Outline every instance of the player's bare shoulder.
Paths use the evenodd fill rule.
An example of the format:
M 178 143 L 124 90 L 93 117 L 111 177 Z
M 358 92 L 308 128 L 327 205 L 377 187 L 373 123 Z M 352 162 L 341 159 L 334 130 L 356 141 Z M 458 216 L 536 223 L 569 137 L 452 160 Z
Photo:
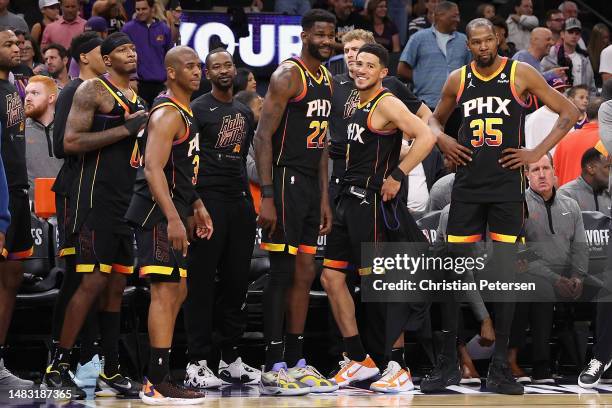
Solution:
M 84 81 L 78 88 L 75 94 L 73 105 L 77 108 L 92 108 L 103 112 L 107 112 L 111 110 L 114 104 L 114 97 L 109 93 L 108 89 L 104 86 L 99 78 L 93 78 Z
M 298 66 L 290 62 L 286 61 L 278 66 L 270 78 L 270 90 L 276 94 L 286 95 L 291 97 L 298 93 L 301 89 L 302 84 L 301 77 Z
M 515 90 L 518 95 L 523 95 L 525 94 L 536 85 L 536 82 L 542 82 L 543 80 L 540 73 L 534 68 L 530 65 L 523 62 L 517 61 L 515 67 L 513 79 L 513 85 Z

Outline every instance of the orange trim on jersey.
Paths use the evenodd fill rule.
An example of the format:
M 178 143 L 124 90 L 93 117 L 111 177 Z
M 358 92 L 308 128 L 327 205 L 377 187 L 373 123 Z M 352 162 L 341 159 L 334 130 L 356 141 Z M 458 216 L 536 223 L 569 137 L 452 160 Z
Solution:
M 267 243 L 263 242 L 259 245 L 261 249 L 273 252 L 281 252 L 285 250 L 285 244 L 281 244 Z
M 134 267 L 133 266 L 129 266 L 118 264 L 112 264 L 112 269 L 115 273 L 116 272 L 124 274 L 132 274 L 134 269 Z
M 164 96 L 167 97 L 169 99 L 179 107 L 185 111 L 192 117 L 193 117 L 193 113 L 190 107 L 191 106 L 186 106 L 179 101 L 175 98 L 171 96 L 167 95 Z
M 465 65 L 461 67 L 460 75 L 461 75 L 460 81 L 460 85 L 458 90 L 456 98 L 456 102 L 458 103 L 460 98 L 461 97 L 464 90 L 466 73 L 467 66 Z
M 317 248 L 316 246 L 312 246 L 300 244 L 298 247 L 298 251 L 303 253 L 310 254 L 316 254 Z
M 171 275 L 176 268 L 174 267 L 163 266 L 155 265 L 150 265 L 146 266 L 141 266 L 139 270 L 139 276 L 143 277 L 144 276 L 152 274 L 164 275 L 168 276 Z M 178 268 L 179 272 L 179 276 L 183 278 L 187 276 L 187 271 L 183 268 Z
M 167 106 L 173 107 L 178 110 L 182 117 L 185 124 L 185 132 L 183 136 L 173 141 L 172 145 L 177 145 L 182 143 L 188 138 L 189 134 L 189 125 L 186 118 L 184 116 L 183 111 L 181 111 L 181 108 L 187 110 L 179 102 L 170 97 L 166 96 L 168 98 L 172 100 L 172 102 L 164 102 L 157 105 L 149 112 L 149 116 L 155 111 L 159 108 L 164 107 L 169 107 Z M 193 117 L 192 113 L 189 109 L 190 116 Z
M 472 71 L 476 77 L 482 81 L 486 82 L 494 78 L 502 72 L 505 67 L 508 60 L 508 58 L 506 57 L 502 57 L 502 62 L 496 71 L 492 73 L 492 74 L 488 76 L 484 76 L 477 71 L 475 62 L 473 60 L 471 63 L 471 67 Z
M 29 249 L 21 251 L 13 252 L 9 252 L 7 256 L 4 257 L 8 260 L 22 260 L 28 258 L 33 255 L 33 251 L 34 253 L 33 247 L 30 247 Z
M 478 242 L 482 240 L 482 235 L 480 234 L 476 234 L 474 235 L 466 236 L 448 235 L 447 238 L 447 242 L 452 243 L 473 243 Z
M 325 267 L 343 269 L 347 269 L 349 266 L 349 262 L 345 261 L 333 260 L 325 258 L 324 258 L 323 262 L 323 266 Z
M 386 88 L 382 87 L 381 87 L 372 97 L 363 103 L 360 102 L 362 101 L 357 102 L 357 109 L 361 109 L 370 102 L 378 96 L 378 95 L 386 90 Z
M 319 76 L 317 79 L 315 76 L 308 68 L 304 62 L 298 57 L 293 57 L 300 63 L 297 65 L 301 65 L 301 68 L 313 79 L 320 85 L 322 81 L 325 76 L 325 69 L 323 65 L 319 65 L 318 72 Z M 291 62 L 296 63 L 293 61 L 289 60 L 289 62 Z
M 372 117 L 373 114 L 379 102 L 385 97 L 389 96 L 393 96 L 390 92 L 386 92 L 381 95 L 379 99 L 376 100 L 376 101 L 371 108 L 369 114 L 368 112 L 367 121 L 367 125 L 368 129 L 374 133 L 382 135 L 388 135 L 393 134 L 397 132 L 397 128 L 389 130 L 378 130 L 373 127 L 371 123 Z M 378 95 L 380 92 L 376 94 Z
M 489 232 L 489 237 L 490 235 L 491 240 L 499 242 L 512 243 L 516 243 L 518 239 L 518 236 L 513 235 L 509 235 L 491 232 Z
M 100 78 L 95 78 L 102 83 L 105 88 L 109 91 L 111 95 L 123 108 L 128 114 L 131 114 L 131 112 L 128 105 L 120 98 L 112 88 L 108 86 L 104 80 Z M 113 82 L 109 80 L 109 82 L 115 86 L 117 86 L 116 85 L 112 83 Z M 137 95 L 135 94 L 132 89 L 133 96 Z M 134 100 L 131 102 L 135 102 L 135 98 Z
M 515 78 L 516 72 L 515 72 L 518 61 L 512 61 L 510 76 L 510 85 L 511 91 L 515 99 L 522 107 L 527 108 L 531 105 L 531 100 L 529 104 L 528 104 L 523 100 L 522 99 L 518 93 L 515 87 Z
M 130 100 L 132 103 L 136 102 L 138 94 L 128 85 L 128 89 L 131 91 L 132 91 L 133 96 L 132 97 Z M 112 81 L 112 79 L 107 74 L 106 78 L 115 88 L 120 89 L 120 87 Z
M 285 61 L 291 63 L 298 67 L 302 79 L 302 83 L 303 87 L 301 93 L 296 96 L 295 97 L 290 99 L 289 102 L 298 102 L 303 99 L 306 95 L 308 86 L 306 80 L 306 76 L 304 72 L 304 69 L 297 62 L 290 60 Z

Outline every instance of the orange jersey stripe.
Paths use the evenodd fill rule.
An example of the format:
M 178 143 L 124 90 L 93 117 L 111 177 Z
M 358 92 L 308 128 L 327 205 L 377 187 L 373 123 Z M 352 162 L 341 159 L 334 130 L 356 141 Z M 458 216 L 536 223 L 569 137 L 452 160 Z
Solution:
M 480 234 L 474 234 L 476 235 L 464 236 L 448 235 L 446 240 L 450 243 L 471 243 L 478 242 L 482 240 L 482 235 Z

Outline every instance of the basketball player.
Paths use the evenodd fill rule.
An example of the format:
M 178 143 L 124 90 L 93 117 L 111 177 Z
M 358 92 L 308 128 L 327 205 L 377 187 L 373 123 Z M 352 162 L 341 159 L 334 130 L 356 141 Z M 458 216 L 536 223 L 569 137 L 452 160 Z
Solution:
M 264 334 L 267 342 L 265 370 L 261 377 L 261 392 L 265 394 L 302 395 L 308 392 L 330 392 L 337 388 L 305 362 L 303 355 L 303 333 L 308 308 L 310 288 L 315 275 L 314 260 L 318 235 L 327 234 L 331 227 L 331 212 L 328 199 L 328 158 L 326 140 L 331 101 L 331 76 L 320 63 L 331 56 L 335 39 L 335 17 L 327 11 L 314 8 L 302 17 L 302 50 L 299 58 L 291 58 L 281 63 L 272 76 L 255 137 L 256 164 L 261 181 L 262 198 L 258 223 L 263 228 L 262 247 L 270 252 L 270 279 L 264 293 Z M 283 326 L 287 308 L 285 351 L 283 356 Z
M 4 357 L 5 343 L 17 293 L 23 277 L 23 267 L 21 260 L 28 258 L 33 253 L 33 242 L 31 234 L 31 224 L 25 151 L 25 119 L 23 105 L 15 86 L 8 81 L 9 71 L 20 63 L 18 39 L 14 32 L 7 28 L 0 26 L 0 92 L 1 152 L 5 170 L 9 193 L 10 224 L 6 233 L 4 246 L 0 258 L 0 385 L 11 387 L 28 387 L 33 385 L 32 381 L 20 379 L 9 372 L 4 366 Z
M 206 75 L 212 86 L 212 91 L 199 97 L 192 102 L 191 107 L 197 120 L 200 148 L 198 180 L 196 188 L 199 196 L 205 202 L 215 228 L 215 233 L 210 240 L 195 239 L 190 247 L 188 261 L 189 282 L 187 299 L 184 307 L 189 359 L 184 382 L 186 386 L 200 388 L 216 387 L 224 382 L 242 382 L 256 385 L 260 379 L 260 371 L 246 365 L 238 354 L 237 345 L 246 327 L 246 314 L 244 308 L 249 281 L 250 262 L 253 251 L 256 228 L 255 212 L 246 179 L 244 162 L 252 141 L 255 125 L 253 115 L 249 108 L 233 98 L 232 89 L 236 71 L 231 54 L 221 47 L 211 51 L 205 59 Z M 215 319 L 219 324 L 221 359 L 218 372 L 220 379 L 208 368 L 207 362 L 211 361 L 213 326 Z M 221 300 L 215 306 L 215 297 Z M 216 297 L 215 288 L 221 292 Z
M 471 21 L 466 28 L 468 44 L 475 61 L 451 73 L 442 91 L 442 97 L 429 122 L 432 131 L 438 138 L 438 144 L 450 159 L 459 165 L 454 182 L 447 231 L 447 239 L 450 253 L 463 256 L 471 251 L 468 244 L 479 241 L 488 225 L 490 239 L 496 243 L 488 267 L 504 280 L 513 280 L 516 262 L 516 243 L 521 233 L 524 219 L 524 180 L 522 166 L 536 161 L 558 142 L 578 119 L 578 111 L 568 100 L 548 86 L 540 74 L 527 64 L 500 57 L 497 52 L 498 41 L 491 21 L 480 18 Z M 495 304 L 495 348 L 486 384 L 490 391 L 505 394 L 523 394 L 523 386 L 514 380 L 507 363 L 507 347 L 514 309 L 513 297 Z M 452 292 L 448 303 L 443 306 L 442 318 L 444 343 L 432 374 L 421 382 L 422 392 L 437 392 L 449 385 L 458 384 L 461 378 L 456 356 L 457 314 L 459 310 Z M 553 111 L 560 115 L 556 125 L 543 141 L 532 150 L 522 148 L 523 142 L 525 108 L 529 105 L 531 95 L 535 95 Z M 463 121 L 457 141 L 444 133 L 443 126 L 457 104 L 462 109 Z
M 148 326 L 151 349 L 148 378 L 144 379 L 144 389 L 139 395 L 144 403 L 154 405 L 181 405 L 202 403 L 204 395 L 172 384 L 169 377 L 169 357 L 176 317 L 187 293 L 185 261 L 188 245 L 187 218 L 192 210 L 198 237 L 209 239 L 213 231 L 213 225 L 201 199 L 197 197 L 194 188 L 197 179 L 199 152 L 198 132 L 189 103 L 192 93 L 199 88 L 201 73 L 200 61 L 195 51 L 185 45 L 170 49 L 165 58 L 168 91 L 155 99 L 146 129 L 139 141 L 145 164 L 139 168 L 133 196 L 126 217 L 135 225 L 141 276 L 148 276 L 151 281 L 151 301 L 148 316 Z
M 101 52 L 108 74 L 85 81 L 76 91 L 66 125 L 64 148 L 66 154 L 79 154 L 78 181 L 71 195 L 75 200 L 70 202 L 74 209 L 70 229 L 71 233 L 78 233 L 76 257 L 76 272 L 84 274 L 80 284 L 67 306 L 59 344 L 43 379 L 43 384 L 50 388 L 75 386 L 68 373 L 70 351 L 92 305 L 101 293 L 99 304 L 100 310 L 114 313 L 114 322 L 101 330 L 114 332 L 108 339 L 119 337 L 120 311 L 126 275 L 133 272 L 133 230 L 123 218 L 130 202 L 135 177 L 140 158 L 136 141 L 136 135 L 146 121 L 145 105 L 129 86 L 130 75 L 135 72 L 137 58 L 134 45 L 124 33 L 114 33 L 106 38 L 101 45 Z M 104 370 L 99 377 L 100 392 L 109 395 L 114 393 L 132 396 L 139 394 L 140 385 L 119 374 L 118 353 L 114 352 L 105 356 Z M 84 397 L 84 393 L 77 390 L 77 397 Z M 103 292 L 108 285 L 112 290 Z
M 75 93 L 78 87 L 85 81 L 96 77 L 106 72 L 106 68 L 100 52 L 102 41 L 97 33 L 89 31 L 79 35 L 72 40 L 70 49 L 73 58 L 79 65 L 79 77 L 73 80 L 62 89 L 56 104 L 53 133 L 54 153 L 56 157 L 65 159 L 52 188 L 55 193 L 59 247 L 58 256 L 64 260 L 64 274 L 59 294 L 54 306 L 52 326 L 52 339 L 55 346 L 59 341 L 66 306 L 81 282 L 82 273 L 77 274 L 75 268 L 75 252 L 74 235 L 68 233 L 70 220 L 66 217 L 71 213 L 69 198 L 71 187 L 75 180 L 75 170 L 78 157 L 74 155 L 66 155 L 63 147 L 65 127 Z M 80 361 L 75 374 L 75 383 L 79 386 L 94 386 L 99 375 L 100 367 L 100 361 L 96 356 L 95 343 L 97 339 L 98 326 L 97 309 L 95 307 L 85 321 L 81 333 Z M 105 319 L 114 314 L 106 312 L 100 318 Z M 109 334 L 102 331 L 101 335 L 105 337 Z M 103 341 L 104 346 L 112 343 Z M 115 339 L 115 344 L 120 339 Z
M 335 210 L 336 217 L 331 233 L 328 238 L 321 281 L 328 295 L 333 314 L 343 336 L 346 352 L 342 367 L 332 380 L 341 387 L 372 377 L 380 372 L 375 363 L 365 352 L 358 332 L 353 299 L 346 284 L 346 275 L 355 265 L 360 271 L 372 265 L 363 264 L 361 258 L 361 242 L 389 241 L 382 218 L 380 201 L 391 202 L 402 199 L 396 196 L 406 175 L 427 156 L 435 144 L 435 139 L 425 123 L 409 111 L 402 101 L 395 97 L 381 85 L 388 71 L 388 52 L 378 44 L 366 44 L 359 49 L 353 71 L 356 86 L 359 91 L 359 98 L 353 114 L 347 123 L 348 145 L 346 156 L 346 168 Z M 409 372 L 403 367 L 403 352 L 401 357 L 390 360 L 383 377 L 371 386 L 373 390 L 385 392 L 407 391 L 413 388 Z M 414 140 L 411 149 L 400 162 L 399 158 L 403 137 Z M 411 223 L 416 226 L 404 204 L 398 214 L 403 215 L 402 224 Z

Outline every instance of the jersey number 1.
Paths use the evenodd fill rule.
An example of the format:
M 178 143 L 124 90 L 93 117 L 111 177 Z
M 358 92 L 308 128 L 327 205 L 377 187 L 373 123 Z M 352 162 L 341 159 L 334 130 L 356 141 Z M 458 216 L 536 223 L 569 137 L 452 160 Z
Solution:
M 314 129 L 312 133 L 307 136 L 307 148 L 312 149 L 320 148 L 321 149 L 325 147 L 326 131 L 327 131 L 328 123 L 327 121 L 318 122 L 320 121 L 311 121 L 309 128 Z
M 474 139 L 470 140 L 473 147 L 479 147 L 485 144 L 489 146 L 500 146 L 502 143 L 503 135 L 501 130 L 494 128 L 494 125 L 503 125 L 503 118 L 486 118 L 485 120 L 481 119 L 475 119 L 470 122 L 470 127 L 472 130 Z

